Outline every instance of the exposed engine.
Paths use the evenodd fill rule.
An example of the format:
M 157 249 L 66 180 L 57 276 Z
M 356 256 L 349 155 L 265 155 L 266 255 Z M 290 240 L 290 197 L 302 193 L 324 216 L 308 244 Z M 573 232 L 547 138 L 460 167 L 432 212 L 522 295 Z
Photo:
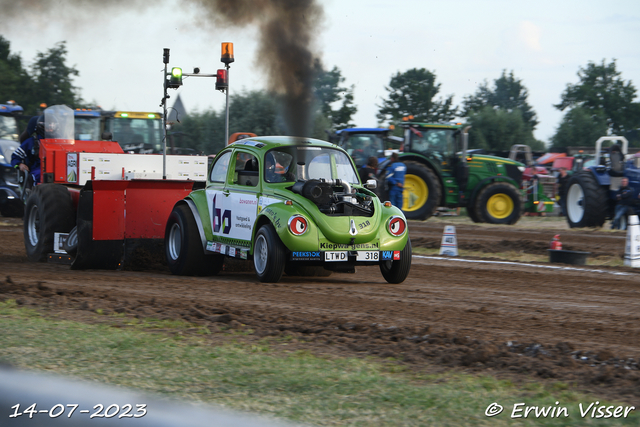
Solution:
M 295 193 L 299 194 L 315 203 L 321 212 L 331 216 L 361 216 L 372 217 L 374 212 L 372 196 L 363 193 L 359 193 L 352 189 L 348 182 L 339 179 L 333 180 L 315 179 L 311 179 L 306 181 L 299 181 L 294 184 L 291 189 Z

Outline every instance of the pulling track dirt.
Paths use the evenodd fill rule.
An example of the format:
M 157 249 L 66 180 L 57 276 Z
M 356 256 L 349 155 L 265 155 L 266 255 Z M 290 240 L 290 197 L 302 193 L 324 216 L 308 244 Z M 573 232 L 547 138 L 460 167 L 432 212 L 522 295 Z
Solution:
M 259 284 L 253 272 L 224 272 L 217 277 L 201 278 L 171 276 L 165 267 L 135 271 L 73 271 L 66 265 L 28 263 L 24 251 L 21 220 L 2 218 L 0 222 L 0 300 L 8 299 L 73 320 L 96 321 L 96 309 L 106 314 L 116 312 L 140 317 L 177 318 L 208 326 L 214 331 L 231 327 L 255 331 L 248 338 L 291 335 L 288 349 L 299 347 L 326 354 L 359 356 L 392 357 L 414 369 L 431 372 L 450 368 L 495 375 L 517 381 L 559 381 L 572 384 L 578 389 L 593 392 L 598 399 L 618 399 L 640 406 L 640 270 L 623 267 L 582 267 L 543 263 L 498 263 L 415 255 L 409 279 L 399 285 L 387 285 L 377 267 L 360 267 L 356 274 L 335 274 L 330 277 L 286 277 L 278 284 Z M 460 248 L 491 253 L 513 250 L 545 255 L 550 238 L 560 231 L 565 249 L 591 251 L 594 256 L 624 254 L 625 233 L 590 230 L 525 229 L 521 227 L 497 227 L 455 223 Z M 410 222 L 410 231 L 414 247 L 439 247 L 444 221 Z

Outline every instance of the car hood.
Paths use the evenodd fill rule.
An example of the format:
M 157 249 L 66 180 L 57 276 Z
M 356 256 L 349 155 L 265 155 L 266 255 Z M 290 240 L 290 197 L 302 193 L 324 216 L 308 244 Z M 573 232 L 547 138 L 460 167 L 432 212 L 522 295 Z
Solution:
M 291 200 L 296 204 L 303 208 L 310 218 L 317 226 L 326 238 L 332 242 L 344 244 L 369 242 L 377 238 L 381 220 L 381 204 L 377 196 L 373 200 L 374 211 L 372 216 L 344 215 L 332 215 L 321 212 L 317 205 L 301 195 L 287 190 L 273 192 L 274 194 Z

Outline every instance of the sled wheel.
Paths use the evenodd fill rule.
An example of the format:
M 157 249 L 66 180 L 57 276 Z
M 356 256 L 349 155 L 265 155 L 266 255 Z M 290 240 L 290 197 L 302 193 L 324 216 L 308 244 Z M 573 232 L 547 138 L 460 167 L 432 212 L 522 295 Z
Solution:
M 26 202 L 23 224 L 25 247 L 28 259 L 35 262 L 44 261 L 49 253 L 53 252 L 54 233 L 67 233 L 74 227 L 76 214 L 70 194 L 66 187 L 56 184 L 43 184 L 35 187 Z

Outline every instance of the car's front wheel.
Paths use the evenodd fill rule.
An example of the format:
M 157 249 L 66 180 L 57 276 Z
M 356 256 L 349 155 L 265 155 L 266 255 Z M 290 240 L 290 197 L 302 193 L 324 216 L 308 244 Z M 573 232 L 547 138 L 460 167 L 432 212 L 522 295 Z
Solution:
M 286 250 L 275 230 L 271 224 L 265 224 L 257 232 L 254 243 L 253 261 L 255 270 L 258 277 L 261 282 L 278 282 L 281 278 L 283 273 L 286 260 Z
M 207 276 L 217 274 L 222 268 L 224 260 L 223 255 L 215 254 L 211 255 L 205 254 L 195 220 L 190 208 L 185 203 L 175 207 L 171 213 L 165 231 L 165 251 L 167 263 L 172 274 L 191 276 Z
M 388 283 L 396 284 L 401 283 L 405 280 L 409 273 L 412 260 L 412 249 L 410 239 L 407 239 L 407 242 L 404 248 L 400 253 L 400 259 L 393 261 L 382 261 L 380 264 L 380 269 L 383 276 Z

